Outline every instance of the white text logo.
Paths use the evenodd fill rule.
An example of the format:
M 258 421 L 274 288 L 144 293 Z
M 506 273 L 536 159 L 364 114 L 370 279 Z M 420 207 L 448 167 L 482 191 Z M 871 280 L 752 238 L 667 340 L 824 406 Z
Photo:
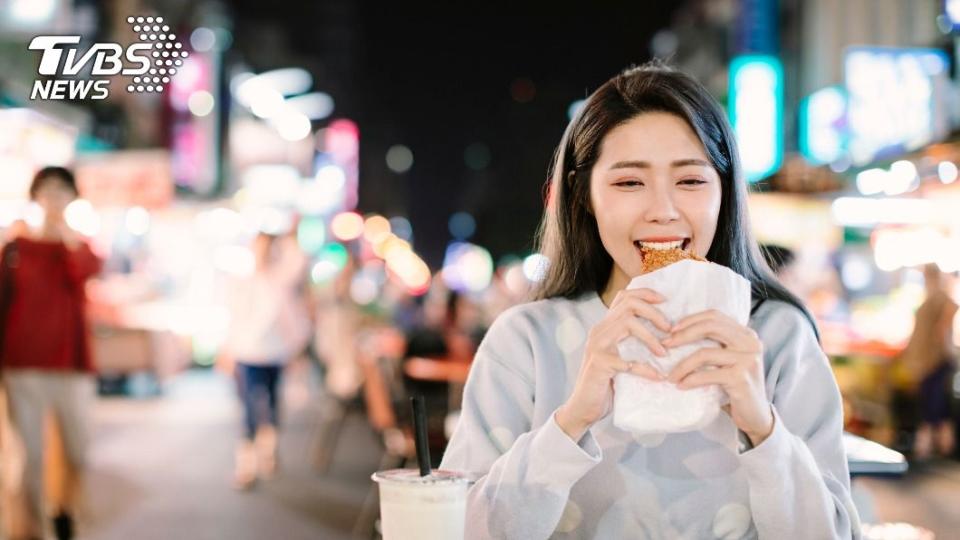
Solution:
M 81 54 L 77 47 L 81 40 L 80 36 L 62 36 L 46 35 L 36 36 L 29 45 L 30 50 L 42 51 L 37 73 L 46 76 L 76 76 L 89 65 L 91 79 L 57 79 L 35 80 L 31 93 L 30 100 L 94 99 L 101 100 L 109 96 L 109 79 L 103 78 L 118 75 L 133 77 L 125 87 L 130 93 L 161 92 L 188 55 L 161 17 L 128 17 L 127 21 L 138 36 L 140 42 L 130 45 L 125 49 L 117 43 L 97 43 Z

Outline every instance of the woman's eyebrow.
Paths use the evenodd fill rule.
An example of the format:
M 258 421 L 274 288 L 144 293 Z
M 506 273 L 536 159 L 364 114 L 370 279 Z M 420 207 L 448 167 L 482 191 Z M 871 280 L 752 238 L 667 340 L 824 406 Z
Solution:
M 696 158 L 689 158 L 687 159 L 676 160 L 670 163 L 671 168 L 676 168 L 686 166 L 692 166 L 713 167 L 710 163 L 704 160 Z M 645 161 L 631 160 L 626 161 L 619 161 L 610 166 L 609 170 L 628 168 L 650 168 L 651 164 Z

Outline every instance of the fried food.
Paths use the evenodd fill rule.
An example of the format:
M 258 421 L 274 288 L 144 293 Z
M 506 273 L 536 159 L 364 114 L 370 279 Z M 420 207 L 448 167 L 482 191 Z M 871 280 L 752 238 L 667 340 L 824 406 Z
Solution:
M 679 261 L 688 259 L 700 261 L 705 261 L 705 259 L 695 254 L 679 248 L 665 249 L 657 249 L 642 247 L 641 252 L 643 263 L 643 273 L 649 273 Z

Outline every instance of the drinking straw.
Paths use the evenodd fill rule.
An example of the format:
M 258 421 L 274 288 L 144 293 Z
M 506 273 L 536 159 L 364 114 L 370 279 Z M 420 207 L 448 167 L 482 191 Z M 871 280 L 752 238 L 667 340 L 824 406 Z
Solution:
M 422 395 L 414 395 L 411 399 L 413 410 L 413 415 L 415 434 L 415 444 L 417 459 L 419 466 L 421 477 L 430 475 L 431 470 L 427 431 L 427 423 L 425 405 L 424 399 Z

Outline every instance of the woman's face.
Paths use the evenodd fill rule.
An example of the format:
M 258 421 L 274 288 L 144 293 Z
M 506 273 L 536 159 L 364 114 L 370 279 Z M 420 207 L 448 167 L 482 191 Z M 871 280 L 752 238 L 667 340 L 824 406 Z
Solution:
M 611 130 L 602 141 L 599 157 L 591 172 L 590 204 L 597 221 L 601 242 L 615 263 L 607 290 L 619 290 L 625 287 L 631 278 L 640 274 L 643 268 L 640 247 L 645 243 L 681 242 L 679 247 L 703 257 L 708 251 L 714 238 L 721 201 L 721 185 L 719 175 L 711 164 L 700 140 L 684 120 L 670 113 L 655 112 L 642 114 Z
M 38 186 L 34 195 L 35 202 L 43 209 L 46 220 L 53 222 L 57 222 L 62 219 L 65 209 L 74 199 L 76 195 L 68 184 L 56 177 L 48 177 Z

